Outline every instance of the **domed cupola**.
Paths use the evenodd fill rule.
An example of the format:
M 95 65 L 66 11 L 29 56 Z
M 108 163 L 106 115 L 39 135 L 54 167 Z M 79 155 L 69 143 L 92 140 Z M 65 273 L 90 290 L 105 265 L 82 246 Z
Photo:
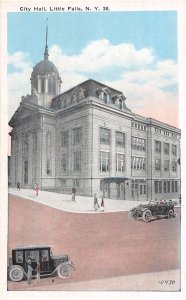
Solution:
M 52 97 L 53 99 L 56 95 L 60 94 L 61 84 L 62 82 L 57 69 L 54 64 L 50 61 L 48 59 L 49 56 L 48 51 L 47 39 L 48 35 L 48 25 L 46 28 L 46 43 L 44 55 L 44 60 L 40 61 L 33 69 L 31 76 L 31 94 L 35 96 L 37 96 L 37 104 L 42 106 L 46 108 L 50 108 Z

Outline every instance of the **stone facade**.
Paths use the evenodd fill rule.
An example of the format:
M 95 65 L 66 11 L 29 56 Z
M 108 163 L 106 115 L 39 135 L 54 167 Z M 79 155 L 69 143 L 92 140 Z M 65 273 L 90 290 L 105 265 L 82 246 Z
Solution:
M 12 128 L 11 136 L 12 140 L 12 147 L 10 175 L 10 182 L 14 187 L 19 179 L 23 188 L 31 188 L 37 182 L 41 189 L 53 190 L 65 193 L 71 193 L 72 187 L 76 188 L 77 194 L 86 195 L 102 194 L 106 197 L 116 199 L 147 200 L 165 198 L 178 198 L 180 191 L 180 129 L 150 118 L 145 118 L 135 114 L 127 108 L 124 95 L 119 91 L 93 80 L 88 80 L 60 95 L 60 88 L 61 80 L 57 70 L 53 64 L 48 61 L 48 56 L 45 55 L 45 59 L 34 68 L 31 77 L 31 95 L 22 98 L 22 102 L 9 123 Z M 42 90 L 36 79 L 41 77 L 46 79 Z M 53 94 L 49 93 L 49 87 L 48 78 L 52 77 L 54 88 L 50 88 Z

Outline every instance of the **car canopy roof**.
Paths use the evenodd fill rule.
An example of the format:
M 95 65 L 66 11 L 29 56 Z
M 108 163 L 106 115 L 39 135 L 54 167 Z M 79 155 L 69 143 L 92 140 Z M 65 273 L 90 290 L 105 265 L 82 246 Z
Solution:
M 40 248 L 38 249 L 44 249 L 48 248 L 49 250 L 50 246 L 46 245 L 29 245 L 27 246 L 20 246 L 13 249 L 12 250 L 12 251 L 21 250 L 32 250 Z

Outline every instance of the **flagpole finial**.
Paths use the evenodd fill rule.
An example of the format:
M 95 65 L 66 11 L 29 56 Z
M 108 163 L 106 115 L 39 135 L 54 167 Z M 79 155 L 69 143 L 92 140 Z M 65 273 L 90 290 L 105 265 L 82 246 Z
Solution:
M 48 43 L 47 45 L 48 39 L 48 17 L 46 20 L 46 40 L 45 49 L 44 56 L 44 60 L 48 60 L 48 55 L 49 57 L 48 50 Z

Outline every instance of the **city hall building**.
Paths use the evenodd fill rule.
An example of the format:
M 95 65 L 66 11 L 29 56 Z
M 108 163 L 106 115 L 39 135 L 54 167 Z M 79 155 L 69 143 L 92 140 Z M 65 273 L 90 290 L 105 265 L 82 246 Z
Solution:
M 10 168 L 10 181 L 12 186 L 16 186 L 18 179 L 24 188 L 32 188 L 36 182 L 42 190 L 51 190 L 63 193 L 71 193 L 72 187 L 76 188 L 77 194 L 93 196 L 95 192 L 109 198 L 127 200 L 142 200 L 179 198 L 180 192 L 180 130 L 174 127 L 151 118 L 145 118 L 136 114 L 126 107 L 126 99 L 122 92 L 94 80 L 90 79 L 61 94 L 61 79 L 57 69 L 53 63 L 49 61 L 48 47 L 46 42 L 44 57 L 33 69 L 31 76 L 31 95 L 23 96 L 19 107 L 8 124 L 13 128 L 10 134 L 12 148 Z

